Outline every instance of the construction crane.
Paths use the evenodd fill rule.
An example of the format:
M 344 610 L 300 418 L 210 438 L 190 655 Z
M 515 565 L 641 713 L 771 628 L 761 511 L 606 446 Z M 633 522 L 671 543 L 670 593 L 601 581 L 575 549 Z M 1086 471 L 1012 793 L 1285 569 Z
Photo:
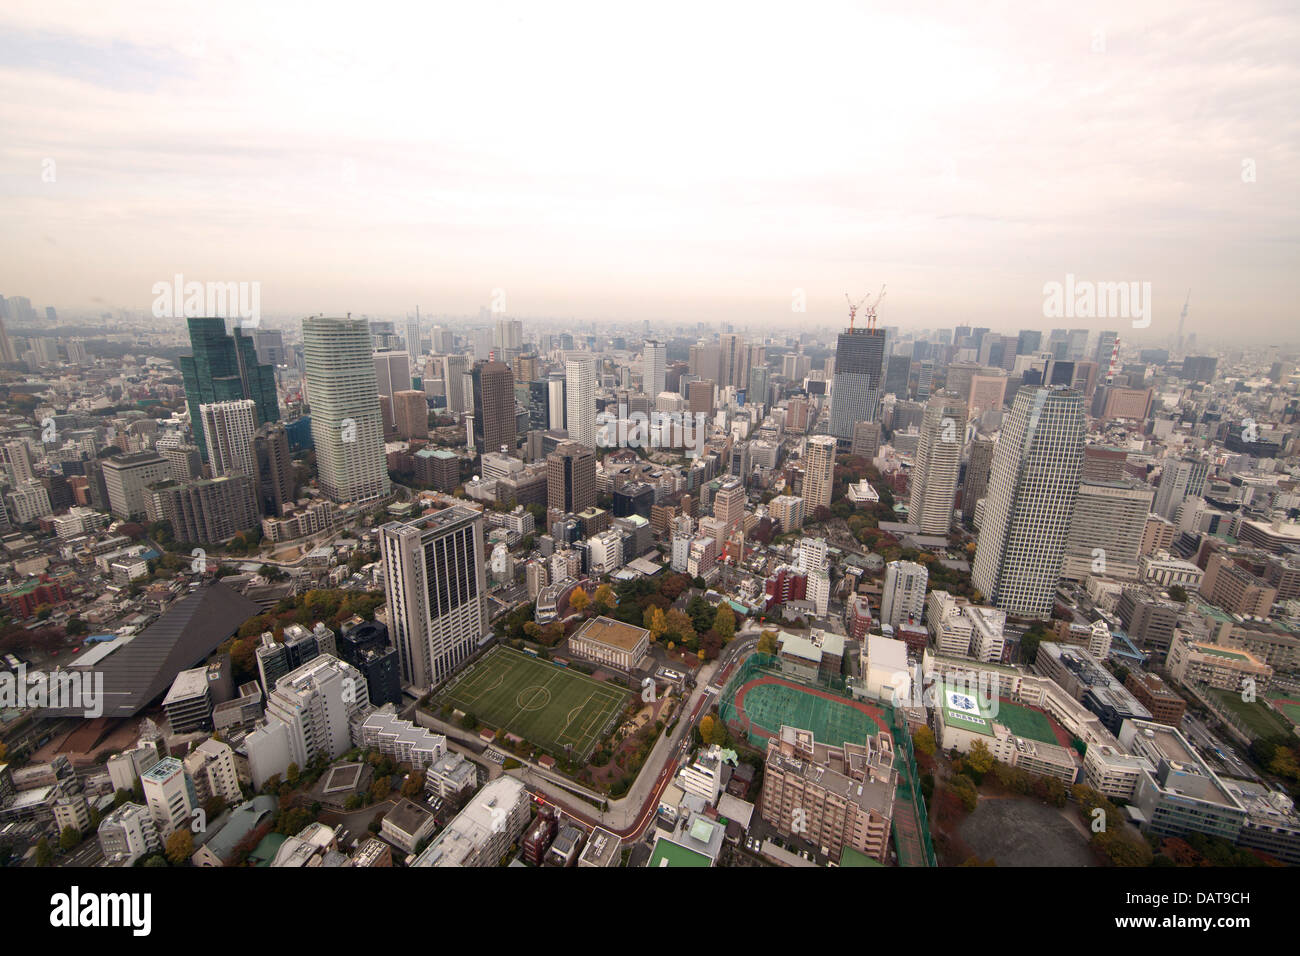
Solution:
M 864 296 L 856 303 L 851 300 L 846 292 L 845 297 L 849 307 L 849 317 L 850 321 L 849 328 L 850 333 L 854 331 L 855 318 L 857 311 L 869 296 Z
M 885 286 L 882 285 L 881 291 L 870 305 L 865 309 L 865 315 L 868 320 L 868 330 L 875 331 L 876 312 L 885 294 Z M 870 299 L 869 294 L 864 296 L 855 303 L 846 292 L 845 297 L 849 305 L 849 316 L 850 320 L 849 331 L 853 333 L 857 311 Z

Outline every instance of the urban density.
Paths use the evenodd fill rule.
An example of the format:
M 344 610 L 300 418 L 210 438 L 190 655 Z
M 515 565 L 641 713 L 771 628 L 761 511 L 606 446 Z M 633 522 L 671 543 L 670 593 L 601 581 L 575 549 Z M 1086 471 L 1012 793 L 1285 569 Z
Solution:
M 1034 272 L 1028 296 L 1004 287 L 990 311 L 947 306 L 939 291 L 986 267 L 971 242 L 971 265 L 919 274 L 871 241 L 837 247 L 831 272 L 802 281 L 771 246 L 749 268 L 776 273 L 773 307 L 751 319 L 687 301 L 649 317 L 575 286 L 573 307 L 535 306 L 503 254 L 497 282 L 425 254 L 430 290 L 392 308 L 387 288 L 406 265 L 329 251 L 326 237 L 273 250 L 249 236 L 258 256 L 320 258 L 306 290 L 226 268 L 197 245 L 206 211 L 170 238 L 176 265 L 119 295 L 106 262 L 0 269 L 0 868 L 39 871 L 277 867 L 718 869 L 1054 867 L 1093 871 L 1300 866 L 1300 344 L 1293 321 L 1236 326 L 1223 284 L 1203 315 L 1197 289 L 1214 281 L 1202 263 L 1155 285 L 1078 266 Z M 456 225 L 466 246 L 480 241 L 469 218 Z M 622 215 L 657 215 L 629 196 Z M 70 156 L 58 177 L 90 175 Z

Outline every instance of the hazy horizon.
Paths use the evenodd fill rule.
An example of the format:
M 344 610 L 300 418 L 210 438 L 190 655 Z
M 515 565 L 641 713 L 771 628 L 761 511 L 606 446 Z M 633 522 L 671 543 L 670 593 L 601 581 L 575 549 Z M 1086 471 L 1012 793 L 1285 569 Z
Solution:
M 1001 4 L 992 9 L 839 4 L 778 18 L 742 7 L 659 6 L 651 18 L 597 5 L 543 11 L 522 3 L 446 12 L 371 5 L 364 20 L 314 8 L 310 22 L 287 11 L 234 2 L 215 15 L 167 6 L 20 2 L 0 11 L 0 114 L 6 131 L 0 161 L 8 228 L 0 242 L 0 292 L 64 310 L 149 309 L 157 281 L 259 282 L 263 314 L 437 315 L 472 316 L 501 290 L 508 316 L 737 326 L 795 332 L 842 323 L 846 291 L 856 298 L 889 284 L 879 323 L 909 329 L 949 327 L 1115 329 L 1131 341 L 1157 344 L 1172 334 L 1189 287 L 1192 295 L 1185 331 L 1203 340 L 1288 341 L 1300 282 L 1297 260 L 1297 24 L 1284 4 L 1103 4 L 1086 12 Z M 1088 282 L 1150 282 L 1153 324 L 1139 331 L 1116 319 L 1045 318 L 1043 285 L 1071 274 Z M 807 312 L 791 311 L 801 289 Z

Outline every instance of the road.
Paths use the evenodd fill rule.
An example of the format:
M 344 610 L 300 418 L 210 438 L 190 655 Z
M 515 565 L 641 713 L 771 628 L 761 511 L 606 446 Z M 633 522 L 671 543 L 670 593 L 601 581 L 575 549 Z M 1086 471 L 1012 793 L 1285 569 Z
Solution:
M 692 730 L 718 696 L 710 685 L 715 675 L 721 675 L 756 644 L 762 628 L 751 624 L 737 633 L 737 637 L 727 645 L 719 659 L 703 666 L 696 674 L 696 688 L 683 704 L 680 718 L 671 734 L 662 735 L 656 743 L 628 794 L 623 798 L 609 801 L 607 811 L 597 811 L 585 804 L 577 804 L 574 798 L 558 786 L 526 767 L 510 772 L 568 814 L 591 826 L 600 826 L 628 842 L 635 842 L 651 823 L 662 794 L 689 753 L 693 741 Z

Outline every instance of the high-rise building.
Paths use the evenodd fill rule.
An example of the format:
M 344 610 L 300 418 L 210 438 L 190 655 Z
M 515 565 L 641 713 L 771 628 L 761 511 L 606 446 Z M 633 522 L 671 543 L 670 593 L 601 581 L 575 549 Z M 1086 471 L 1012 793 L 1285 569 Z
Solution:
M 458 505 L 425 516 L 408 523 L 388 523 L 379 530 L 389 615 L 388 626 L 399 655 L 403 682 L 421 692 L 445 682 L 489 635 L 487 615 L 483 523 L 482 514 Z
M 1203 492 L 1209 464 L 1204 460 L 1185 458 L 1175 461 L 1170 461 L 1165 464 L 1155 498 L 1154 511 L 1162 517 L 1172 520 L 1185 499 L 1191 497 L 1199 497 Z
M 408 316 L 405 329 L 405 337 L 406 351 L 412 368 L 417 366 L 422 353 L 422 340 L 420 324 L 418 315 L 412 317 Z
M 102 462 L 102 475 L 111 512 L 118 517 L 127 518 L 144 515 L 149 507 L 149 485 L 168 480 L 171 470 L 165 459 L 151 451 L 139 454 L 115 456 Z
M 473 411 L 473 431 L 475 448 L 480 454 L 499 451 L 504 446 L 513 452 L 516 445 L 514 378 L 509 366 L 499 361 L 476 362 L 471 372 Z
M 319 485 L 327 497 L 336 502 L 359 502 L 387 496 L 391 489 L 384 450 L 383 424 L 368 325 L 365 319 L 312 317 L 303 320 L 305 382 L 311 410 L 311 431 L 317 457 Z
M 412 380 L 410 375 L 411 359 L 405 351 L 390 351 L 373 352 L 373 361 L 378 395 L 385 396 L 391 401 L 397 392 L 411 389 Z
M 898 560 L 889 562 L 886 566 L 881 599 L 881 623 L 896 628 L 902 623 L 919 622 L 924 611 L 928 572 L 924 565 L 914 562 Z
M 395 392 L 393 410 L 396 430 L 400 438 L 408 440 L 415 439 L 423 440 L 428 438 L 428 405 L 425 392 L 417 390 L 405 390 Z
M 688 405 L 690 413 L 694 416 L 702 415 L 711 416 L 714 410 L 714 397 L 715 383 L 710 379 L 691 381 L 688 385 Z
M 555 430 L 566 429 L 566 385 L 565 376 L 561 373 L 553 373 L 547 381 L 548 401 L 548 428 Z
M 172 527 L 175 540 L 201 544 L 225 542 L 237 534 L 257 528 L 260 523 L 257 494 L 257 479 L 240 473 L 234 473 L 224 477 L 180 483 L 168 480 L 150 487 L 148 493 L 150 497 L 146 512 L 150 521 L 169 521 Z
M 977 439 L 970 444 L 969 458 L 962 491 L 961 504 L 963 519 L 968 525 L 972 523 L 977 502 L 985 496 L 996 443 L 985 439 Z
M 831 413 L 830 434 L 847 445 L 852 441 L 854 425 L 861 420 L 877 421 L 879 401 L 882 393 L 886 334 L 884 329 L 855 329 L 840 333 L 837 344 L 831 400 Z
M 257 474 L 254 438 L 257 427 L 255 403 L 250 399 L 199 405 L 200 423 L 213 475 L 219 477 L 238 473 L 254 478 Z
M 241 328 L 234 329 L 232 335 L 227 333 L 224 319 L 217 317 L 189 317 L 187 323 L 192 350 L 192 355 L 182 355 L 179 360 L 189 410 L 191 426 L 204 459 L 209 457 L 202 431 L 200 405 L 248 399 L 255 402 L 257 411 L 255 425 L 278 421 L 280 416 L 276 390 L 274 365 L 259 363 L 255 341 Z
M 646 340 L 643 345 L 643 392 L 653 399 L 666 389 L 666 347 L 663 343 L 653 340 Z
M 1051 611 L 1081 478 L 1085 424 L 1082 395 L 1074 389 L 1028 386 L 1019 389 L 996 446 L 971 580 L 992 604 L 1016 616 L 1046 618 Z
M 296 478 L 286 430 L 282 425 L 268 424 L 259 428 L 254 437 L 254 450 L 257 466 L 259 500 L 262 514 L 271 517 L 279 517 L 283 512 L 285 506 L 293 503 L 296 489 Z
M 440 358 L 448 411 L 454 415 L 464 414 L 472 408 L 472 395 L 468 393 L 465 384 L 468 368 L 467 356 L 462 355 L 445 355 Z
M 923 535 L 947 535 L 950 529 L 965 439 L 967 407 L 964 401 L 941 393 L 932 397 L 927 404 L 923 418 L 915 464 L 911 473 L 910 498 L 908 522 L 918 526 Z
M 747 496 L 743 482 L 736 478 L 729 478 L 722 481 L 713 499 L 713 516 L 722 522 L 724 535 L 729 538 L 734 532 L 743 528 Z
M 596 373 L 594 357 L 589 354 L 574 354 L 566 359 L 566 426 L 570 439 L 592 449 L 596 447 Z
M 596 483 L 596 460 L 592 450 L 576 442 L 563 442 L 547 458 L 547 485 L 548 509 L 567 514 L 576 514 L 595 506 L 597 494 Z
M 833 436 L 819 435 L 807 438 L 804 460 L 802 495 L 805 501 L 807 513 L 811 515 L 819 506 L 829 508 L 832 496 L 836 445 L 836 440 Z
M 1081 481 L 1074 516 L 1070 526 L 1061 576 L 1074 580 L 1081 580 L 1090 575 L 1132 579 L 1138 576 L 1141 549 L 1154 494 L 1150 485 L 1131 479 L 1114 481 Z

